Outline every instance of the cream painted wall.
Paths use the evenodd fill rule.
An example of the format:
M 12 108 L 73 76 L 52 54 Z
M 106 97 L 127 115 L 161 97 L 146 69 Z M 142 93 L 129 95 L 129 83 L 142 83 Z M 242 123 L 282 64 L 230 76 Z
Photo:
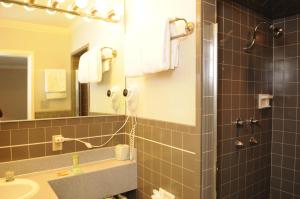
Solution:
M 193 35 L 189 36 L 181 42 L 180 53 L 180 66 L 175 70 L 134 78 L 130 77 L 126 79 L 127 86 L 133 85 L 137 85 L 139 94 L 137 116 L 140 117 L 159 120 L 191 125 L 195 125 L 196 104 L 195 100 L 196 96 L 196 38 L 195 33 Z M 126 0 L 126 13 L 127 17 L 126 26 L 126 32 L 127 36 L 137 28 L 141 29 L 142 27 L 137 27 L 134 25 L 139 15 L 159 16 L 162 20 L 168 17 L 182 17 L 195 23 L 196 21 L 196 0 Z M 140 9 L 135 5 L 147 3 L 147 12 L 139 13 Z M 136 56 L 138 52 L 127 52 L 132 57 Z M 155 42 L 155 38 L 148 37 L 151 39 Z M 125 57 L 126 62 L 127 57 Z
M 118 51 L 118 55 L 114 61 L 110 71 L 103 74 L 103 78 L 101 82 L 97 83 L 92 83 L 90 86 L 90 112 L 112 114 L 125 114 L 124 98 L 120 98 L 120 109 L 116 112 L 112 109 L 111 98 L 108 98 L 106 95 L 107 90 L 115 86 L 119 87 L 121 91 L 124 89 L 125 85 L 124 69 L 123 60 L 123 38 L 124 32 L 122 23 L 115 24 L 98 21 L 93 21 L 87 22 L 82 19 L 78 19 L 78 21 L 71 27 L 72 37 L 71 44 L 71 48 L 72 52 L 76 51 L 87 44 L 89 44 L 90 49 L 97 46 L 104 47 L 112 47 Z
M 70 78 L 67 79 L 67 99 L 51 100 L 45 100 L 44 83 L 44 69 L 49 68 L 63 68 L 67 70 L 67 73 L 70 73 L 70 32 L 66 29 L 43 25 L 39 25 L 10 20 L 6 20 L 0 19 L 0 30 L 1 34 L 0 41 L 0 50 L 3 51 L 16 51 L 14 52 L 23 51 L 32 52 L 34 57 L 33 63 L 34 75 L 34 80 L 35 106 L 34 104 L 35 112 L 44 111 L 71 110 L 71 105 Z

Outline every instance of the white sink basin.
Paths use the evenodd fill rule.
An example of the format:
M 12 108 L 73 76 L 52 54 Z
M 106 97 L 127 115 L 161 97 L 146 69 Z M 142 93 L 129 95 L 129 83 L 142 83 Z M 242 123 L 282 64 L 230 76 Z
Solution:
M 14 181 L 10 182 L 6 182 L 4 178 L 0 179 L 0 192 L 1 198 L 10 199 L 29 199 L 35 195 L 39 190 L 39 185 L 35 182 L 31 180 L 27 179 L 15 179 Z

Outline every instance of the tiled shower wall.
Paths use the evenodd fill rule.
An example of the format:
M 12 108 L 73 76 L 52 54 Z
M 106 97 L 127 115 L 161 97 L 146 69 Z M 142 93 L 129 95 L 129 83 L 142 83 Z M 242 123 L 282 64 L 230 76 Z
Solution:
M 247 42 L 249 31 L 253 29 L 260 21 L 266 20 L 262 16 L 255 12 L 234 3 L 221 0 L 218 0 L 217 5 L 218 27 L 218 50 L 218 123 L 217 135 L 218 145 L 218 158 L 217 163 L 218 169 L 217 190 L 218 198 L 235 198 L 239 199 L 248 198 L 268 198 L 269 193 L 271 158 L 270 152 L 271 148 L 272 118 L 272 109 L 258 110 L 257 98 L 259 93 L 263 93 L 272 94 L 272 37 L 269 31 L 263 27 L 261 32 L 257 35 L 257 41 L 252 52 L 248 54 L 243 51 L 243 48 Z M 259 124 L 252 129 L 249 125 L 245 125 L 241 128 L 237 129 L 232 123 L 237 119 L 248 120 L 252 117 L 259 120 Z M 243 149 L 237 149 L 234 144 L 237 139 L 241 140 L 245 146 Z M 258 140 L 258 145 L 252 146 L 248 143 L 251 136 Z
M 69 153 L 88 149 L 83 144 L 73 141 L 65 142 L 62 151 L 54 152 L 52 150 L 52 135 L 57 135 L 61 134 L 66 137 L 80 139 L 84 141 L 90 142 L 94 145 L 100 145 L 106 142 L 112 134 L 114 132 L 121 127 L 124 121 L 124 116 L 102 116 L 98 117 L 86 117 L 78 118 L 58 119 L 12 122 L 6 122 L 0 123 L 0 162 L 5 162 L 39 157 L 55 155 L 63 153 Z M 112 146 L 119 143 L 124 143 L 124 135 L 124 131 L 121 131 L 123 134 L 118 135 L 106 146 Z
M 275 20 L 274 25 L 284 28 L 284 36 L 278 39 L 274 39 L 274 79 L 273 122 L 272 156 L 271 192 L 271 198 L 273 199 L 300 198 L 300 138 L 299 134 L 300 120 L 300 111 L 299 107 L 300 103 L 299 96 L 299 76 L 300 36 L 300 16 L 291 16 L 291 17 Z

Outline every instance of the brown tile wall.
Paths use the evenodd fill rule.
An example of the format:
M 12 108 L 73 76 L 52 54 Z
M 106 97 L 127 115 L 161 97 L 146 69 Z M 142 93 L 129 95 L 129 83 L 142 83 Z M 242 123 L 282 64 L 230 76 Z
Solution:
M 138 199 L 150 199 L 152 194 L 153 189 L 163 188 L 172 193 L 179 199 L 199 199 L 200 197 L 199 183 L 200 173 L 199 161 L 200 145 L 200 134 L 195 127 L 178 124 L 139 118 L 136 134 L 138 137 L 136 138 L 138 173 Z M 191 151 L 195 153 L 194 155 L 183 150 Z M 170 146 L 176 147 L 182 150 L 171 148 Z M 130 126 L 128 126 L 127 132 L 129 132 Z
M 99 145 L 107 141 L 107 140 L 114 131 L 121 127 L 124 121 L 124 116 L 102 116 L 100 117 L 88 117 L 64 119 L 43 120 L 11 122 L 4 122 L 0 123 L 0 162 L 4 162 L 32 158 L 59 154 L 85 150 L 88 150 L 83 144 L 73 141 L 64 143 L 63 151 L 53 152 L 51 140 L 53 135 L 61 134 L 66 137 L 83 139 L 81 140 L 89 142 L 95 145 Z M 107 146 L 112 146 L 120 143 L 124 143 L 124 134 L 117 135 Z M 125 131 L 121 131 L 122 134 Z
M 300 16 L 292 16 L 287 18 L 279 19 L 273 22 L 275 25 L 284 28 L 284 36 L 278 39 L 274 39 L 274 89 L 273 112 L 273 126 L 272 149 L 272 162 L 271 185 L 271 199 L 300 198 L 300 140 L 299 131 L 300 111 L 299 106 L 300 102 L 299 97 L 299 74 L 300 38 Z
M 216 147 L 216 127 L 217 123 L 216 118 L 217 110 L 216 112 L 217 95 L 216 97 L 217 81 L 216 82 L 217 75 L 217 71 L 215 65 L 214 52 L 211 51 L 211 48 L 217 48 L 215 41 L 217 38 L 214 37 L 214 25 L 217 19 L 216 14 L 217 5 L 216 0 L 202 0 L 201 12 L 202 14 L 202 72 L 202 104 L 201 115 L 202 119 L 201 144 L 202 148 L 201 149 L 201 160 L 202 164 L 201 171 L 201 188 L 202 192 L 201 194 L 202 198 L 215 198 L 215 178 L 215 165 L 216 159 L 215 155 Z
M 269 31 L 263 27 L 257 37 L 258 39 L 252 52 L 248 54 L 243 51 L 243 48 L 247 42 L 248 34 L 260 21 L 267 20 L 257 13 L 239 5 L 226 1 L 218 0 L 217 5 L 217 12 L 219 28 L 218 43 L 219 47 L 218 58 L 218 125 L 217 133 L 218 147 L 218 157 L 217 164 L 218 168 L 217 189 L 218 198 L 236 198 L 240 199 L 247 198 L 268 198 L 269 196 L 271 157 L 272 113 L 272 109 L 258 110 L 257 97 L 258 93 L 263 93 L 272 94 L 272 77 L 273 67 L 272 46 L 273 39 Z M 251 129 L 248 124 L 238 130 L 232 123 L 238 118 L 246 121 L 252 117 L 259 120 L 259 125 Z M 234 143 L 237 138 L 245 144 L 245 148 L 237 150 Z M 250 136 L 254 136 L 258 141 L 258 145 L 252 147 L 249 143 Z

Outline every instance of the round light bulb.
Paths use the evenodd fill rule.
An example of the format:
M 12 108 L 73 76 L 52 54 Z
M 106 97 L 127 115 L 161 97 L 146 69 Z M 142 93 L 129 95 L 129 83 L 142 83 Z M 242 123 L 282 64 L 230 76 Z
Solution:
M 27 6 L 24 6 L 24 9 L 30 12 L 34 10 L 35 10 L 35 8 Z
M 56 12 L 57 11 L 47 9 L 46 12 L 51 15 L 55 14 Z M 47 6 L 50 7 L 52 7 L 52 0 L 48 0 Z
M 77 16 L 71 14 L 65 13 L 65 16 L 69 19 L 73 19 Z M 68 6 L 68 11 L 72 11 L 73 6 L 71 5 Z
M 28 6 L 24 6 L 24 9 L 28 11 L 32 11 L 36 9 L 35 8 Z M 31 3 L 27 0 L 24 0 L 24 3 L 29 3 L 29 4 Z
M 11 8 L 13 5 L 13 3 L 9 3 L 1 2 L 1 5 L 6 8 Z
M 76 0 L 75 3 L 76 6 L 82 9 L 86 7 L 88 2 L 87 0 Z
M 124 10 L 123 5 L 122 7 L 119 3 L 115 3 L 114 6 L 114 11 L 117 16 L 122 17 L 124 14 Z
M 109 11 L 109 5 L 107 1 L 108 0 L 96 0 L 94 6 L 97 11 L 98 11 L 101 16 L 106 16 Z

